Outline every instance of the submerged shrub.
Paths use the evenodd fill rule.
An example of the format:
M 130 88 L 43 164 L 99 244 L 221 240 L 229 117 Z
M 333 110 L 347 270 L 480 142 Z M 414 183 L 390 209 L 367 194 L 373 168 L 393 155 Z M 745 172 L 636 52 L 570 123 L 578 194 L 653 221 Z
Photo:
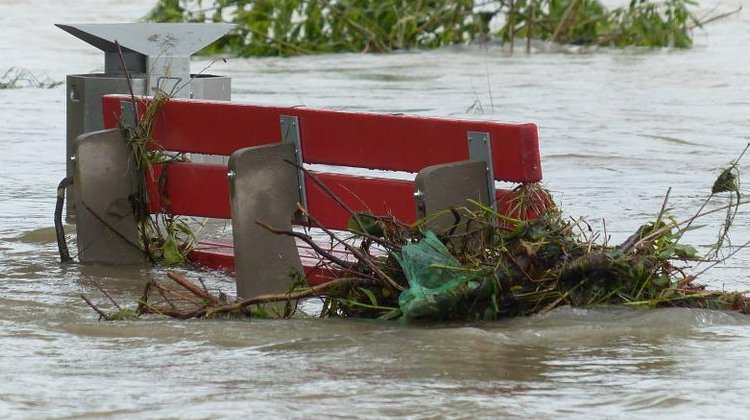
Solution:
M 209 53 L 226 52 L 243 56 L 283 56 L 303 54 L 341 52 L 387 52 L 400 49 L 431 48 L 488 40 L 493 36 L 512 44 L 516 38 L 537 39 L 565 44 L 594 45 L 620 47 L 631 46 L 688 48 L 692 46 L 691 30 L 703 24 L 688 8 L 698 4 L 693 0 L 669 0 L 662 2 L 647 0 L 631 0 L 628 6 L 609 10 L 598 0 L 279 0 L 159 0 L 146 19 L 158 22 L 227 22 L 237 24 L 237 29 L 205 51 Z M 494 34 L 490 32 L 493 21 L 501 28 Z M 729 14 L 705 18 L 710 22 Z
M 161 22 L 189 21 L 194 22 L 228 22 L 238 24 L 238 28 L 214 46 L 214 50 L 226 50 L 244 56 L 289 55 L 309 53 L 342 52 L 382 52 L 410 48 L 434 48 L 449 44 L 470 42 L 480 31 L 473 14 L 474 0 L 342 0 L 338 1 L 308 0 L 214 0 L 210 6 L 199 0 L 188 1 L 160 0 L 146 19 Z

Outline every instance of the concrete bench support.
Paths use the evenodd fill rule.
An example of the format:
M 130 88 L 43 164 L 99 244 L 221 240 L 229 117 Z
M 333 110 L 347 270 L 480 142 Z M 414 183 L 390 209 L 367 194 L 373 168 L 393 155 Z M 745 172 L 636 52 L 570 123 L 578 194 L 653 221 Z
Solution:
M 274 234 L 257 225 L 255 221 L 260 221 L 278 229 L 291 230 L 293 218 L 299 198 L 298 173 L 296 168 L 284 161 L 296 161 L 295 145 L 291 143 L 284 143 L 240 149 L 232 154 L 229 161 L 231 208 L 235 257 L 235 267 L 238 296 L 246 298 L 268 293 L 278 293 L 288 289 L 290 282 L 290 273 L 294 271 L 303 272 L 295 240 L 288 236 Z
M 418 215 L 422 217 L 450 208 L 466 207 L 469 198 L 490 206 L 487 178 L 487 164 L 482 161 L 461 161 L 450 163 L 430 166 L 420 171 L 417 175 L 415 181 Z M 429 227 L 438 232 L 446 232 L 454 226 L 455 220 L 451 214 L 444 214 L 431 219 L 428 223 Z
M 74 171 L 75 204 L 77 211 L 77 221 L 76 226 L 79 261 L 87 263 L 118 264 L 143 264 L 145 260 L 144 255 L 139 246 L 138 231 L 131 204 L 131 200 L 135 193 L 138 180 L 133 161 L 128 148 L 121 136 L 119 129 L 110 129 L 81 135 L 77 138 Z

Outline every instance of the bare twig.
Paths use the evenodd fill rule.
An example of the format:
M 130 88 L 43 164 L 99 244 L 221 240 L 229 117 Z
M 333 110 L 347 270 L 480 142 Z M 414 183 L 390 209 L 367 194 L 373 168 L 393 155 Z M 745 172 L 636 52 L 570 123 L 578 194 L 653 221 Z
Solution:
M 99 283 L 87 276 L 88 280 L 91 281 L 94 286 L 112 303 L 118 310 L 122 310 L 122 309 L 118 303 L 111 297 L 108 292 L 106 292 Z
M 126 243 L 139 250 L 141 250 L 140 246 L 134 243 L 129 239 L 122 234 L 116 229 L 95 212 L 92 208 L 88 206 L 85 202 L 81 201 L 81 203 L 86 210 L 108 229 L 119 238 L 126 242 Z M 93 243 L 89 244 L 90 247 Z M 86 251 L 85 250 L 80 251 Z
M 712 16 L 704 20 L 700 20 L 690 27 L 690 29 L 694 29 L 695 26 L 701 27 L 709 23 L 729 17 L 736 14 L 740 13 L 742 9 L 742 5 L 735 10 L 723 13 L 718 15 Z
M 349 216 L 354 218 L 362 231 L 366 231 L 355 211 L 342 200 L 324 183 L 313 173 L 296 162 L 285 160 L 285 162 L 293 166 L 304 173 L 308 177 L 342 208 L 349 214 Z
M 344 286 L 361 286 L 375 283 L 372 279 L 352 278 L 343 278 L 334 280 L 311 288 L 295 292 L 287 293 L 259 295 L 255 297 L 226 304 L 221 304 L 215 297 L 211 297 L 210 302 L 200 306 L 193 310 L 181 310 L 174 307 L 170 308 L 158 308 L 152 305 L 146 304 L 142 306 L 144 313 L 154 313 L 180 319 L 200 318 L 223 314 L 231 313 L 253 305 L 290 301 L 295 301 L 311 297 L 319 296 L 332 289 Z M 178 282 L 181 286 L 185 286 L 182 282 Z M 164 287 L 157 284 L 157 287 Z
M 515 0 L 509 0 L 508 20 L 509 35 L 510 53 L 512 56 L 514 49 L 515 24 Z
M 529 4 L 529 10 L 527 18 L 527 25 L 526 29 L 527 29 L 526 33 L 527 37 L 526 44 L 526 53 L 529 54 L 531 53 L 531 42 L 533 33 L 532 32 L 533 24 L 535 17 L 535 5 L 532 0 Z
M 121 46 L 117 40 L 115 40 L 115 44 L 126 79 L 129 90 L 134 111 L 135 123 L 137 124 L 139 120 L 138 115 L 138 108 L 135 94 L 133 88 L 132 78 L 131 76 L 123 54 Z
M 251 305 L 263 304 L 277 302 L 305 299 L 305 298 L 318 296 L 332 289 L 344 286 L 359 286 L 373 284 L 373 280 L 357 278 L 345 278 L 334 280 L 302 291 L 290 293 L 261 295 L 238 302 L 220 307 L 212 311 L 230 312 L 234 310 L 244 308 Z
M 182 276 L 174 272 L 168 272 L 167 275 L 168 277 L 193 294 L 203 299 L 213 301 L 214 297 L 208 293 L 206 291 L 195 286 L 187 280 Z
M 743 244 L 739 246 L 734 249 L 727 255 L 721 258 L 714 261 L 708 266 L 696 274 L 691 275 L 694 279 L 700 276 L 710 269 L 714 267 L 719 264 L 726 262 L 730 258 L 740 251 L 750 246 L 750 241 L 748 241 Z
M 672 187 L 669 187 L 666 193 L 659 213 L 656 220 L 655 227 L 658 227 L 660 223 L 666 212 L 667 207 L 670 194 L 672 190 Z
M 369 234 L 360 217 L 356 212 L 341 199 L 324 183 L 311 171 L 293 161 L 285 160 L 285 162 L 293 166 L 304 173 L 308 177 L 328 195 L 338 205 L 347 212 L 352 219 L 356 222 L 360 230 L 359 232 L 355 232 L 356 234 L 371 240 L 383 246 L 397 248 L 397 244 L 390 243 L 382 238 L 374 236 Z M 304 211 L 305 214 L 309 215 L 305 209 Z
M 100 320 L 105 318 L 105 320 L 109 319 L 109 316 L 100 309 L 83 294 L 80 294 L 81 298 L 96 312 L 100 315 Z
M 352 269 L 354 265 L 335 256 L 325 250 L 321 247 L 308 235 L 293 231 L 288 231 L 274 228 L 266 223 L 259 221 L 254 222 L 271 233 L 290 236 L 301 239 L 311 247 L 312 247 L 314 251 L 323 257 L 340 266 L 347 269 Z
M 391 287 L 399 291 L 405 290 L 405 288 L 396 282 L 384 272 L 366 255 L 359 249 L 344 241 L 337 238 L 333 232 L 323 226 L 300 205 L 298 203 L 298 209 L 327 234 L 338 241 L 350 252 L 357 258 L 368 266 L 386 282 Z

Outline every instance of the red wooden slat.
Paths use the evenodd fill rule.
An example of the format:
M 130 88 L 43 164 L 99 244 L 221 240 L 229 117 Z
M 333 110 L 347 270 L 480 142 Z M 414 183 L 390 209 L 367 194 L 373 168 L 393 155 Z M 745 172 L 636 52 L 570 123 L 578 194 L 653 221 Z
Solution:
M 154 169 L 154 176 L 147 175 L 148 180 L 147 187 L 149 192 L 150 208 L 151 213 L 160 213 L 163 209 L 172 214 L 227 219 L 231 218 L 230 198 L 226 166 L 220 165 L 178 162 L 165 165 L 156 165 Z
M 509 124 L 487 121 L 476 121 L 369 113 L 358 113 L 291 107 L 276 107 L 220 102 L 172 99 L 165 103 L 156 121 L 154 138 L 165 150 L 228 155 L 240 148 L 280 141 L 280 115 L 292 115 L 299 117 L 304 162 L 412 172 L 416 172 L 430 165 L 457 161 L 468 158 L 467 131 L 481 131 L 490 133 L 496 179 L 515 182 L 535 182 L 541 180 L 542 174 L 536 126 L 532 124 Z M 112 95 L 104 97 L 103 102 L 106 128 L 115 126 L 120 110 L 120 103 L 126 96 Z
M 154 166 L 154 177 L 148 176 L 149 181 L 147 185 L 151 204 L 150 212 L 157 213 L 167 210 L 173 214 L 230 219 L 231 215 L 226 167 L 222 165 L 201 164 L 184 162 Z M 417 219 L 416 206 L 413 197 L 415 189 L 412 181 L 381 178 L 373 178 L 318 172 L 315 176 L 325 185 L 342 201 L 354 211 L 362 211 L 380 215 L 390 215 L 405 223 L 412 223 Z M 348 212 L 307 176 L 306 185 L 309 211 L 323 226 L 333 229 L 345 229 L 349 218 Z M 501 212 L 509 213 L 512 200 L 512 193 L 499 189 L 496 193 Z M 525 215 L 530 218 L 537 215 Z
M 396 219 L 405 223 L 410 223 L 416 220 L 416 205 L 413 196 L 415 190 L 413 182 L 409 181 L 380 178 L 371 178 L 325 173 L 316 173 L 316 177 L 325 185 L 342 201 L 354 211 L 363 211 L 378 215 L 393 215 Z M 314 217 L 324 226 L 333 229 L 345 229 L 350 215 L 314 182 L 307 176 L 306 185 L 309 212 Z
M 231 244 L 218 245 L 214 243 L 202 243 L 188 255 L 188 260 L 196 267 L 213 270 L 221 270 L 233 274 L 235 270 L 234 250 Z M 319 285 L 337 277 L 337 273 L 330 268 L 318 266 L 307 258 L 303 264 L 303 270 L 308 283 L 311 285 Z
M 223 270 L 232 273 L 235 271 L 234 248 L 232 243 L 213 241 L 201 241 L 188 255 L 188 260 L 194 265 L 198 267 L 215 270 Z
M 177 162 L 166 165 L 155 165 L 154 176 L 149 178 L 148 186 L 151 212 L 158 213 L 165 209 L 174 214 L 229 219 L 231 215 L 228 181 L 226 177 L 227 167 L 220 165 L 201 164 L 184 162 Z M 416 211 L 413 197 L 414 189 L 413 182 L 393 179 L 360 177 L 327 173 L 316 173 L 317 178 L 332 190 L 334 194 L 355 211 L 370 211 L 378 215 L 392 214 L 399 220 L 409 223 L 416 219 Z M 306 182 L 308 207 L 311 214 L 326 227 L 334 229 L 345 229 L 349 218 L 349 214 L 307 177 Z
M 411 172 L 415 173 L 428 166 L 468 159 L 467 132 L 472 131 L 490 132 L 496 179 L 517 182 L 531 182 L 541 180 L 541 167 L 538 150 L 537 130 L 535 124 L 507 124 L 492 122 L 445 119 L 411 116 L 364 113 L 348 113 L 309 109 L 300 109 L 293 113 L 299 116 L 302 142 L 303 160 L 307 163 L 315 163 Z
M 234 271 L 234 252 L 232 244 L 213 241 L 203 241 L 189 256 L 189 260 L 199 266 L 211 269 L 220 269 Z M 309 258 L 304 258 L 303 263 L 308 282 L 314 285 L 323 283 L 335 275 L 329 269 L 316 266 Z M 329 216 L 320 215 L 320 222 L 338 226 L 334 228 L 345 229 L 346 213 L 338 208 L 333 208 L 334 202 L 326 200 L 317 210 L 327 208 L 336 214 Z M 333 177 L 326 177 L 332 174 L 317 174 L 321 178 L 325 178 L 327 185 L 333 185 L 332 189 L 343 201 L 348 202 L 346 194 L 353 195 L 342 187 L 345 185 L 351 186 L 345 178 L 337 175 Z M 511 209 L 514 193 L 507 190 L 497 190 L 496 195 L 501 212 L 508 213 Z M 311 249 L 300 250 L 300 254 L 311 254 Z M 523 216 L 533 218 L 539 215 L 531 213 Z M 403 221 L 411 220 L 406 217 L 398 218 Z M 340 250 L 333 250 L 334 253 L 343 252 Z M 364 206 L 360 205 L 357 209 L 362 210 Z M 549 203 L 542 203 L 542 208 Z M 407 180 L 404 184 L 410 184 Z M 317 201 L 315 205 L 320 205 Z M 400 196 L 399 200 L 404 199 Z
M 234 103 L 172 99 L 163 104 L 157 117 L 153 135 L 154 139 L 165 150 L 208 154 L 229 155 L 241 148 L 281 142 L 280 115 L 287 115 L 296 108 L 261 106 Z M 108 95 L 103 98 L 103 109 L 105 128 L 116 127 L 120 112 L 120 102 L 130 98 L 122 95 Z

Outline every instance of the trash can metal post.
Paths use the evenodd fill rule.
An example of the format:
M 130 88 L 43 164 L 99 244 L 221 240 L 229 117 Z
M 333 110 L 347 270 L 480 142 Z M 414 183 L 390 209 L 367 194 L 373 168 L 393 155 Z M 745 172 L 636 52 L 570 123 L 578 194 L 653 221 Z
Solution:
M 225 34 L 235 26 L 230 24 L 209 24 L 187 23 L 167 24 L 130 23 L 126 24 L 57 24 L 58 27 L 104 52 L 104 73 L 69 75 L 67 79 L 67 118 L 66 175 L 73 176 L 70 158 L 75 155 L 75 140 L 79 135 L 103 129 L 101 102 L 101 96 L 108 94 L 118 94 L 153 95 L 156 89 L 160 89 L 174 97 L 221 100 L 230 100 L 231 85 L 229 77 L 201 74 L 197 77 L 190 72 L 190 57 Z M 67 203 L 67 220 L 73 223 L 75 215 L 75 196 L 69 193 Z

